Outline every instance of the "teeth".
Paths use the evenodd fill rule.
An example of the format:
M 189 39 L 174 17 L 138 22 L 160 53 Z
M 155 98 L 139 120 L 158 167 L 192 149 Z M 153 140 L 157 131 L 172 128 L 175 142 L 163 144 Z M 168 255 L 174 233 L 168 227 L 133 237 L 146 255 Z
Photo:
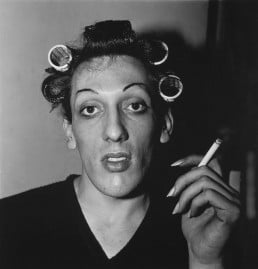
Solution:
M 126 160 L 126 157 L 120 157 L 118 158 L 114 157 L 110 157 L 109 156 L 108 161 L 113 162 L 117 162 Z

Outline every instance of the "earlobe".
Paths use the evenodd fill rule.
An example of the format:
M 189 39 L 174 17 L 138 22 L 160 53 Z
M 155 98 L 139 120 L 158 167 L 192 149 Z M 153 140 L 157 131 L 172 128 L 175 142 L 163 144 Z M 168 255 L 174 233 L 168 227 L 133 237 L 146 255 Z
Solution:
M 169 108 L 165 116 L 164 123 L 164 125 L 161 132 L 160 141 L 162 143 L 167 143 L 170 139 L 173 129 L 174 122 L 173 117 L 171 111 L 171 109 Z
M 63 127 L 65 134 L 67 138 L 67 147 L 70 149 L 75 149 L 76 147 L 76 141 L 73 134 L 72 126 L 65 118 L 63 121 Z

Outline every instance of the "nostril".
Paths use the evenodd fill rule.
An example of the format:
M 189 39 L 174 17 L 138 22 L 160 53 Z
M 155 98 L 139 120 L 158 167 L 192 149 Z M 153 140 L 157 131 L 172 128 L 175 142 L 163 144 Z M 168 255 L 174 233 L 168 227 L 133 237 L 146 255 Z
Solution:
M 128 133 L 125 126 L 120 118 L 116 117 L 106 121 L 106 124 L 104 132 L 104 136 L 105 140 L 108 140 L 116 142 L 126 140 L 128 139 Z

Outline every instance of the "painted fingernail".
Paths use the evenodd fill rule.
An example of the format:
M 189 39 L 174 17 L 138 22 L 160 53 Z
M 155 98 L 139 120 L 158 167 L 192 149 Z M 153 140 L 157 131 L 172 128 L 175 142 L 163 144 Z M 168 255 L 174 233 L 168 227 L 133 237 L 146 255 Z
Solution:
M 180 160 L 179 160 L 175 162 L 170 165 L 172 167 L 179 166 L 185 161 L 182 159 Z
M 167 197 L 170 197 L 175 196 L 175 187 L 173 187 L 167 195 Z
M 191 212 L 191 210 L 189 210 L 188 214 L 188 218 L 191 218 L 192 217 Z
M 178 213 L 179 209 L 179 203 L 177 203 L 172 213 L 173 215 Z

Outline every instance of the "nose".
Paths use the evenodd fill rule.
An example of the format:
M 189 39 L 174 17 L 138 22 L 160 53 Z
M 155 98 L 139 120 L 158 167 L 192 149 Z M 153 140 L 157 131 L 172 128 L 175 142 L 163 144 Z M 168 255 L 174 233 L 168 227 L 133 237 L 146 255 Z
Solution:
M 107 116 L 105 120 L 105 126 L 103 132 L 103 137 L 105 141 L 116 142 L 121 142 L 127 140 L 129 136 L 125 125 L 121 116 L 118 110 L 117 109 L 113 109 L 115 110 L 110 111 Z

